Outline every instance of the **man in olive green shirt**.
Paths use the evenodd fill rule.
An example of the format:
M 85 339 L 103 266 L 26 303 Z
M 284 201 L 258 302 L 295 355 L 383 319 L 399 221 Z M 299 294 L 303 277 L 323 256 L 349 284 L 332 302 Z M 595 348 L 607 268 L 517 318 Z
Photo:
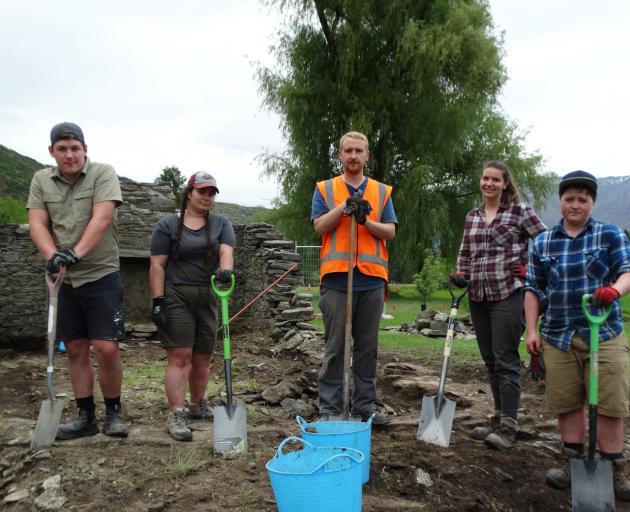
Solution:
M 33 177 L 27 204 L 31 238 L 46 261 L 47 272 L 56 275 L 61 265 L 67 268 L 65 280 L 59 293 L 56 339 L 64 341 L 67 349 L 70 377 L 78 408 L 78 418 L 58 427 L 57 439 L 70 439 L 98 433 L 93 392 L 94 375 L 90 354 L 90 344 L 93 348 L 99 367 L 98 377 L 106 408 L 103 434 L 126 438 L 127 432 L 122 415 L 120 398 L 123 371 L 118 342 L 124 339 L 123 302 L 123 290 L 119 270 L 119 257 L 116 224 L 117 207 L 123 202 L 117 175 L 112 166 L 91 162 L 87 157 L 87 148 L 81 128 L 73 123 L 64 122 L 54 126 L 51 131 L 50 155 L 55 159 L 57 166 L 40 170 Z

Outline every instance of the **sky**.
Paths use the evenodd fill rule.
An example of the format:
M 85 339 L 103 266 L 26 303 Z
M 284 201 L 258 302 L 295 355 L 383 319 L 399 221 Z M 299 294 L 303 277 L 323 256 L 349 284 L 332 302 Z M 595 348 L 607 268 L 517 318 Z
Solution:
M 266 151 L 277 152 L 284 148 L 279 118 L 263 108 L 255 75 L 257 64 L 275 65 L 269 50 L 275 41 L 281 18 L 257 0 L 187 0 L 177 3 L 164 0 L 110 0 L 106 2 L 73 2 L 62 4 L 45 0 L 0 1 L 0 46 L 3 77 L 0 81 L 0 144 L 48 165 L 52 163 L 48 150 L 50 128 L 59 121 L 74 121 L 83 128 L 91 160 L 112 164 L 120 176 L 151 183 L 165 167 L 175 165 L 187 176 L 201 169 L 215 174 L 220 190 L 218 201 L 267 206 L 277 194 L 277 183 L 263 176 L 257 156 Z M 504 62 L 509 78 L 499 99 L 506 114 L 526 132 L 525 146 L 528 152 L 538 151 L 545 159 L 545 169 L 561 174 L 577 169 L 587 170 L 599 177 L 630 174 L 630 166 L 624 150 L 628 142 L 630 56 L 630 3 L 625 0 L 552 0 L 491 0 L 490 5 L 497 33 L 504 33 Z

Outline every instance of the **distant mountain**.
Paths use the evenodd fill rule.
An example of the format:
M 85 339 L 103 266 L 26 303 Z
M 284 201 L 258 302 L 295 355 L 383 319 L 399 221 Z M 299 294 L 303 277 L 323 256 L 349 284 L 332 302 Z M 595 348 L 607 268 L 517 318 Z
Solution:
M 5 195 L 14 197 L 25 201 L 27 199 L 30 182 L 34 172 L 45 167 L 45 165 L 40 163 L 35 160 L 20 154 L 0 144 L 0 196 Z
M 34 172 L 47 166 L 27 157 L 22 155 L 0 144 L 0 196 L 11 196 L 26 202 L 28 196 L 30 183 Z M 261 206 L 251 207 L 228 203 L 216 202 L 214 211 L 225 215 L 233 222 L 243 222 L 247 223 L 257 221 L 260 214 L 269 210 Z M 119 180 L 128 182 L 134 181 L 121 176 Z
M 622 177 L 612 177 L 598 178 L 598 191 L 596 203 L 592 211 L 592 216 L 599 221 L 611 223 L 618 225 L 626 230 L 630 231 L 630 176 L 624 176 Z M 546 207 L 542 210 L 536 211 L 543 222 L 550 228 L 560 220 L 561 216 L 558 193 L 554 192 L 547 199 Z

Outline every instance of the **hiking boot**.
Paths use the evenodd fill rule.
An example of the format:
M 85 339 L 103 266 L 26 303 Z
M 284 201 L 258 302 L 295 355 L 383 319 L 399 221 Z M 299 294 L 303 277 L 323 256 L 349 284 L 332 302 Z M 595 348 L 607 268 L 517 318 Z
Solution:
M 103 429 L 103 433 L 108 436 L 117 437 L 127 437 L 128 433 L 122 415 L 122 408 L 119 403 L 117 406 L 106 409 L 106 414 Z
M 516 423 L 513 419 L 514 425 L 509 424 L 505 422 L 502 422 L 497 429 L 486 437 L 485 442 L 487 446 L 498 450 L 504 452 L 510 451 L 516 441 L 518 429 Z
M 500 422 L 500 416 L 494 416 L 490 417 L 490 423 L 484 426 L 478 426 L 473 428 L 471 435 L 474 439 L 481 440 L 485 440 L 489 435 L 497 430 L 499 426 Z
M 560 466 L 549 469 L 545 477 L 545 483 L 553 488 L 562 490 L 569 488 L 571 483 L 570 470 L 570 459 L 575 458 L 584 458 L 583 454 L 571 449 L 564 447 L 562 456 L 563 460 Z
M 99 430 L 94 414 L 89 415 L 87 410 L 79 409 L 78 412 L 78 417 L 70 422 L 59 425 L 57 430 L 56 439 L 65 440 L 78 438 L 97 434 Z
M 186 411 L 183 409 L 169 412 L 166 423 L 166 430 L 174 440 L 186 442 L 192 441 L 192 433 L 186 422 Z
M 630 482 L 627 475 L 627 466 L 625 457 L 612 461 L 614 489 L 615 495 L 620 501 L 630 501 Z
M 212 413 L 210 409 L 207 397 L 203 397 L 196 403 L 188 405 L 188 418 L 193 419 L 201 419 L 205 420 L 212 417 Z
M 367 422 L 373 415 L 372 425 L 377 426 L 383 426 L 387 425 L 392 421 L 387 414 L 381 412 L 376 411 L 364 414 L 360 414 L 361 420 L 363 422 Z

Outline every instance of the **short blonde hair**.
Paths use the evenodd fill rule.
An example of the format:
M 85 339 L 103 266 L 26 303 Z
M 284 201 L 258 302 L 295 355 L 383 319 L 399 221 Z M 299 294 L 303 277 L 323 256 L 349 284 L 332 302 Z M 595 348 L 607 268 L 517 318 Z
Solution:
M 351 131 L 346 133 L 340 138 L 339 145 L 339 150 L 341 150 L 343 143 L 346 138 L 352 138 L 362 140 L 365 144 L 365 149 L 369 151 L 369 143 L 367 137 L 362 133 L 354 131 Z

